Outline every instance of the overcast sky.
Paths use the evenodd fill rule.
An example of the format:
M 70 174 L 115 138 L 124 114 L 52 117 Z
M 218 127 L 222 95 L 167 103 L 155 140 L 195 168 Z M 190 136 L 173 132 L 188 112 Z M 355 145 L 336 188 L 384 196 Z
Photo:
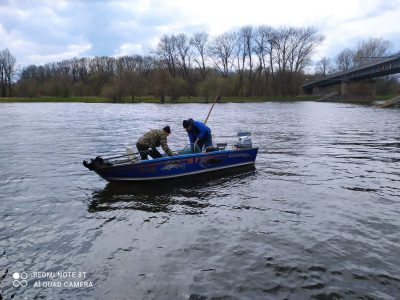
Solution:
M 400 0 L 337 0 L 333 1 L 313 0 L 244 0 L 203 0 L 199 1 L 181 0 L 138 0 L 132 1 L 58 0 L 24 1 L 0 0 L 0 49 L 8 48 L 17 58 L 19 65 L 40 64 L 75 57 L 103 55 L 114 56 L 136 54 L 148 54 L 150 49 L 154 49 L 160 35 L 184 32 L 188 34 L 199 31 L 205 31 L 214 35 L 246 25 L 268 25 L 277 27 L 282 25 L 301 26 L 315 26 L 327 37 L 319 48 L 314 58 L 325 56 L 334 56 L 345 47 L 354 47 L 359 40 L 371 37 L 381 37 L 392 41 L 395 51 L 400 51 Z

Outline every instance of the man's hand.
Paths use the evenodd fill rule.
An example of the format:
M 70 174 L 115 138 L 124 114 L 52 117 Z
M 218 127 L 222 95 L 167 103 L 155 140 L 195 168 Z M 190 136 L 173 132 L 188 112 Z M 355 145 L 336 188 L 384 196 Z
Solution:
M 197 138 L 194 144 L 194 151 L 197 152 L 197 151 L 201 152 L 201 149 L 199 145 L 200 140 Z

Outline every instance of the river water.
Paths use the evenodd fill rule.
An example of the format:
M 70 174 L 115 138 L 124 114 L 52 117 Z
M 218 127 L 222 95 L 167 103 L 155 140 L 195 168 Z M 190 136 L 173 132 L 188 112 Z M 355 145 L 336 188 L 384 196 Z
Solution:
M 119 153 L 149 129 L 170 125 L 173 131 L 168 140 L 173 149 L 181 149 L 188 139 L 181 125 L 182 119 L 190 117 L 204 120 L 210 105 L 198 104 L 167 105 L 147 104 L 102 104 L 64 103 L 0 104 L 0 293 L 4 299 L 335 299 L 400 299 L 400 110 L 348 104 L 303 102 L 283 103 L 217 104 L 209 122 L 215 141 L 235 142 L 238 130 L 252 130 L 254 144 L 259 146 L 256 168 L 219 177 L 201 177 L 188 180 L 138 186 L 110 184 L 82 166 L 82 160 L 106 153 Z M 13 276 L 15 272 L 21 274 L 17 280 Z

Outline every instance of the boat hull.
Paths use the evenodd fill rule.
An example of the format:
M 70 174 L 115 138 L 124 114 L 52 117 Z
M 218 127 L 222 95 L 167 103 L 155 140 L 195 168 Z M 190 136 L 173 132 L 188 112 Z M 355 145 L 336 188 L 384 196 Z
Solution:
M 207 153 L 189 154 L 144 161 L 135 163 L 107 166 L 100 167 L 94 170 L 101 177 L 109 181 L 132 181 L 139 182 L 164 180 L 174 178 L 212 172 L 220 171 L 235 168 L 246 167 L 254 165 L 258 150 L 258 148 L 251 148 L 247 149 L 225 150 Z

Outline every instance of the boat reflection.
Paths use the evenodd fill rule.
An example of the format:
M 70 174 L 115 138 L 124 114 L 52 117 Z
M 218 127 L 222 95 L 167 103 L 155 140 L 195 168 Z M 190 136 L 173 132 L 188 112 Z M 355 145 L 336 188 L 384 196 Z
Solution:
M 94 192 L 89 200 L 88 207 L 88 211 L 92 213 L 106 211 L 125 209 L 139 210 L 156 213 L 159 212 L 174 212 L 186 214 L 201 214 L 205 208 L 210 206 L 208 199 L 214 196 L 224 186 L 232 184 L 255 174 L 255 167 L 245 169 L 225 171 L 223 177 L 209 174 L 196 177 L 196 176 L 159 182 L 150 182 L 137 184 L 131 183 L 108 183 L 105 188 Z

